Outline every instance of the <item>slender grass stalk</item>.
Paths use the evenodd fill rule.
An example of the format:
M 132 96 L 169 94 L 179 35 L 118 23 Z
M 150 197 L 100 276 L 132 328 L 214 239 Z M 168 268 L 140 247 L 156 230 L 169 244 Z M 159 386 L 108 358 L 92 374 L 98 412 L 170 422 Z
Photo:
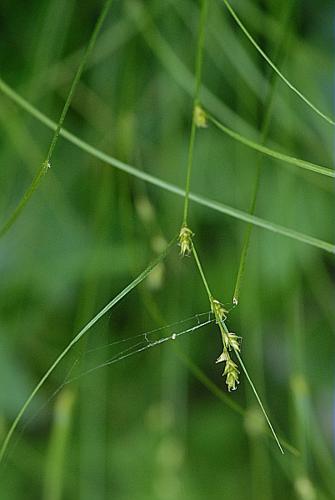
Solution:
M 161 34 L 157 28 L 151 21 L 149 29 L 141 30 L 140 23 L 144 17 L 147 20 L 149 16 L 147 10 L 142 9 L 140 20 L 134 16 L 133 17 L 142 33 L 143 37 L 152 51 L 163 66 L 179 86 L 188 94 L 193 96 L 194 88 L 194 76 L 176 53 L 174 49 Z M 220 99 L 202 82 L 201 91 L 201 101 L 204 106 L 209 109 L 225 123 L 233 127 L 237 127 L 240 132 L 255 139 L 258 137 L 258 131 L 252 124 L 248 122 Z M 297 130 L 303 129 L 306 137 L 309 130 L 310 136 L 314 136 L 303 121 L 295 115 L 297 126 Z M 280 116 L 283 117 L 291 109 L 287 106 Z M 193 7 L 192 2 L 190 2 L 185 9 Z M 280 103 L 285 105 L 285 100 Z M 217 37 L 221 36 L 222 30 Z M 279 121 L 283 124 L 282 120 Z
M 257 438 L 259 428 L 249 423 L 252 418 L 258 418 L 257 414 L 251 399 L 255 394 L 250 394 L 247 413 L 250 418 L 246 421 L 250 442 L 250 454 L 252 474 L 251 488 L 252 496 L 255 500 L 270 500 L 272 496 L 272 477 L 268 454 Z M 259 140 L 263 147 L 268 137 L 271 121 L 276 117 L 276 113 L 272 113 L 278 80 L 277 74 L 273 72 L 267 72 L 268 78 L 264 77 L 266 92 L 260 104 L 261 116 L 260 136 Z M 259 313 L 258 307 L 252 309 L 253 313 L 254 333 L 253 338 L 249 339 L 252 344 L 247 354 L 253 358 L 253 369 L 254 377 L 257 377 L 258 389 L 265 394 L 263 358 L 262 353 L 263 347 L 259 321 L 255 320 Z M 284 59 L 287 50 L 287 46 L 291 40 L 289 26 L 289 21 L 292 17 L 292 9 L 294 0 L 284 0 L 281 18 L 283 28 L 279 40 L 276 44 L 273 57 L 276 63 Z M 238 304 L 241 286 L 248 255 L 253 226 L 247 225 L 244 235 L 232 301 L 234 306 Z M 256 206 L 262 173 L 267 159 L 258 154 L 256 158 L 256 170 L 253 190 L 249 207 L 249 213 L 254 215 Z M 245 325 L 249 323 L 249 311 Z M 280 107 L 284 112 L 284 106 L 280 102 Z M 259 475 L 258 470 L 263 470 L 263 474 Z M 250 279 L 255 283 L 256 277 Z M 244 362 L 240 365 L 245 368 Z M 254 295 L 257 296 L 257 290 Z
M 241 406 L 230 398 L 223 390 L 207 377 L 207 375 L 190 359 L 188 355 L 177 346 L 175 346 L 175 350 L 179 358 L 187 367 L 191 372 L 211 393 L 237 413 L 243 416 L 247 413 Z M 144 305 L 155 322 L 156 322 L 163 327 L 165 323 L 163 315 L 155 303 L 148 302 L 143 295 L 141 297 Z M 213 297 L 212 295 L 197 253 L 193 243 L 194 256 L 197 262 L 197 266 L 199 271 L 211 305 Z M 280 438 L 280 442 L 284 448 L 295 456 L 299 456 L 300 452 L 296 448 L 286 441 Z M 266 428 L 265 432 L 270 436 L 276 440 L 276 441 L 280 448 L 280 444 L 276 438 L 276 435 L 268 419 L 270 430 L 269 432 Z M 255 392 L 255 387 L 249 376 L 249 379 Z M 265 412 L 264 407 L 261 411 Z M 131 215 L 129 212 L 127 216 Z
M 189 95 L 193 95 L 194 83 L 194 78 L 192 74 L 186 66 L 178 56 L 175 51 L 161 34 L 157 28 L 151 23 L 150 29 L 142 30 L 143 37 L 151 49 L 163 66 L 179 86 Z M 251 124 L 246 121 L 241 115 L 236 113 L 232 108 L 227 105 L 202 83 L 201 97 L 202 103 L 206 108 L 210 109 L 213 113 L 230 126 L 238 129 L 242 133 L 256 140 L 258 136 L 258 130 Z M 299 130 L 303 129 L 305 135 L 314 139 L 314 135 L 306 124 L 301 122 L 294 114 L 297 125 L 295 129 Z M 286 111 L 282 112 L 281 116 L 284 117 L 290 108 L 286 105 Z M 148 18 L 147 12 L 143 9 L 142 16 Z M 285 123 L 281 118 L 281 124 Z
M 304 243 L 331 253 L 335 253 L 335 245 L 320 239 L 311 236 L 252 215 L 243 211 L 215 201 L 190 191 L 189 199 L 198 204 L 240 220 Z M 105 163 L 157 187 L 175 194 L 184 198 L 186 194 L 184 190 L 173 184 L 146 173 L 111 156 L 77 137 L 62 127 L 60 135 L 82 150 Z M 42 123 L 51 129 L 55 129 L 58 125 L 42 113 L 29 103 L 11 88 L 0 78 L 0 90 L 20 106 Z
M 217 398 L 235 412 L 241 416 L 246 416 L 246 410 L 240 405 L 233 400 L 214 382 L 204 373 L 201 369 L 178 345 L 174 345 L 174 349 L 179 359 L 185 365 L 195 378 Z M 145 307 L 152 318 L 158 325 L 163 326 L 166 324 L 161 311 L 157 307 L 156 303 L 150 304 L 147 302 L 142 294 L 141 298 Z M 283 448 L 295 457 L 300 457 L 300 451 L 282 437 L 280 437 L 280 442 Z M 274 440 L 274 436 L 271 430 L 266 428 L 264 432 Z M 206 289 L 209 297 L 210 295 L 210 291 Z M 207 283 L 205 278 L 204 283 Z
M 12 436 L 23 415 L 34 398 L 49 377 L 62 360 L 67 354 L 92 327 L 110 310 L 132 290 L 143 281 L 160 262 L 164 260 L 170 250 L 175 243 L 177 238 L 175 237 L 170 242 L 163 253 L 162 253 L 141 273 L 116 296 L 101 310 L 90 320 L 70 342 L 63 350 L 37 384 L 27 399 L 22 406 L 11 426 L 6 436 L 0 449 L 0 465 L 3 460 Z
M 237 132 L 229 128 L 224 125 L 212 115 L 210 113 L 206 113 L 208 120 L 214 124 L 219 129 L 232 138 L 248 147 L 266 155 L 306 170 L 308 170 L 328 177 L 335 178 L 335 172 L 333 169 L 287 155 L 267 147 L 243 136 Z
M 244 275 L 246 262 L 248 253 L 251 235 L 253 226 L 249 224 L 245 231 L 243 243 L 240 258 L 237 274 L 232 300 L 233 306 L 237 306 L 239 302 L 240 291 L 242 279 Z M 251 203 L 250 209 L 250 213 L 253 214 L 255 210 L 257 195 L 260 179 L 260 169 L 258 166 L 257 170 L 255 186 L 254 194 Z
M 274 232 L 293 239 L 293 240 L 300 241 L 315 247 L 321 248 L 326 251 L 333 254 L 335 253 L 335 245 L 294 230 L 266 220 L 261 218 L 212 200 L 192 193 L 190 193 L 190 199 L 202 205 L 243 221 L 248 223 L 250 222 L 254 225 Z
M 208 32 L 211 42 L 205 46 L 210 60 L 209 67 L 218 70 L 229 87 L 238 89 L 237 75 L 260 101 L 264 103 L 269 83 L 266 75 L 257 64 L 255 59 L 249 49 L 241 39 L 239 31 L 235 29 L 235 25 L 231 25 L 229 18 L 225 23 L 222 17 L 227 14 L 218 3 L 212 1 L 211 6 L 212 13 L 211 21 L 208 25 Z M 273 120 L 281 127 L 286 128 L 287 121 L 285 117 L 290 116 L 290 134 L 296 138 L 305 137 L 305 141 L 311 141 L 311 147 L 316 138 L 315 131 L 311 129 L 311 124 L 307 122 L 301 114 L 295 113 L 286 100 L 277 92 L 276 97 L 277 101 L 276 112 L 273 116 Z M 219 106 L 210 105 L 206 97 L 207 89 L 202 85 L 202 103 L 212 109 L 214 115 L 219 117 L 222 123 L 226 123 L 232 128 L 237 128 L 240 133 L 257 140 L 258 134 L 255 127 L 253 135 L 246 131 L 245 127 L 242 128 L 240 124 L 232 122 Z M 174 6 L 187 28 L 193 31 L 189 15 L 190 9 L 194 10 L 194 3 L 190 0 L 183 2 L 177 2 Z M 237 73 L 224 69 L 222 57 L 218 57 L 218 50 L 223 52 L 224 56 Z M 283 28 L 274 38 L 276 44 L 278 39 L 283 33 Z M 316 126 L 323 126 L 321 120 Z M 268 25 L 266 34 L 269 35 Z M 276 20 L 282 24 L 280 18 Z M 252 21 L 249 15 L 248 22 Z M 272 72 L 273 76 L 277 74 Z M 252 122 L 248 124 L 252 126 Z
M 190 135 L 188 152 L 187 171 L 185 190 L 183 218 L 183 226 L 187 226 L 189 200 L 191 176 L 192 172 L 196 127 L 196 122 L 194 117 L 194 113 L 197 105 L 199 102 L 199 97 L 201 82 L 203 59 L 203 52 L 205 36 L 205 30 L 208 8 L 208 4 L 207 0 L 201 0 L 201 6 L 199 27 L 197 45 L 196 65 L 195 78 L 195 87 L 193 103 L 191 132 Z
M 192 129 L 191 134 L 189 148 L 189 157 L 190 155 L 190 148 L 192 152 L 191 165 L 187 176 L 187 180 L 188 186 L 184 191 L 180 189 L 172 184 L 165 183 L 165 182 L 160 180 L 153 176 L 148 175 L 144 172 L 142 172 L 129 165 L 128 165 L 112 158 L 95 148 L 91 149 L 95 152 L 89 151 L 84 147 L 92 147 L 87 144 L 79 140 L 84 146 L 82 149 L 90 154 L 92 154 L 97 158 L 101 159 L 103 161 L 107 161 L 102 157 L 108 158 L 109 160 L 107 163 L 114 166 L 119 169 L 124 171 L 131 175 L 144 180 L 154 185 L 155 185 L 161 189 L 169 191 L 178 195 L 184 197 L 184 218 L 185 222 L 189 213 L 189 200 L 194 200 L 197 204 L 202 202 L 198 200 L 203 198 L 199 197 L 197 198 L 198 195 L 193 195 L 190 191 L 191 174 L 191 170 L 193 162 L 193 153 L 195 144 L 196 132 L 194 127 L 193 140 L 192 137 Z M 256 188 L 254 197 L 252 203 L 252 208 L 249 214 L 246 214 L 247 217 L 250 216 L 252 217 L 246 220 L 238 216 L 238 210 L 236 213 L 237 215 L 232 215 L 233 212 L 227 213 L 229 212 L 222 212 L 234 217 L 239 220 L 242 220 L 248 224 L 247 230 L 247 234 L 250 238 L 251 229 L 256 225 L 267 229 L 273 231 L 275 227 L 280 228 L 282 227 L 274 225 L 271 230 L 270 227 L 262 226 L 261 224 L 257 224 L 256 221 L 259 221 L 267 223 L 268 222 L 263 220 L 256 217 L 254 217 L 254 209 L 256 201 L 257 193 L 257 188 Z M 255 395 L 258 402 L 261 406 L 262 410 L 265 415 L 267 423 L 269 424 L 269 428 L 264 429 L 267 434 L 271 434 L 271 438 L 276 440 L 279 447 L 282 444 L 284 448 L 285 446 L 281 439 L 279 440 L 276 436 L 275 432 L 272 427 L 270 421 L 267 417 L 265 410 L 262 405 L 262 403 L 253 385 L 251 380 L 248 375 L 242 359 L 241 358 L 240 363 L 248 381 L 252 386 L 252 391 L 248 391 L 251 396 Z M 197 373 L 197 374 L 200 379 L 207 387 L 221 399 L 224 400 L 224 398 L 219 396 L 226 396 L 226 399 L 233 403 L 232 407 L 234 407 L 235 400 L 227 395 L 220 389 L 212 383 L 207 382 L 209 381 L 208 377 L 200 371 L 195 369 L 193 365 L 193 373 Z M 194 249 L 194 255 L 196 256 L 198 269 L 199 272 L 210 301 L 211 301 L 212 295 L 203 270 L 198 257 Z M 294 240 L 303 241 L 311 245 L 322 248 L 315 243 L 319 242 L 320 244 L 320 240 L 312 239 L 308 241 L 301 239 L 299 240 L 299 237 L 296 236 L 299 235 L 306 238 L 306 235 L 302 235 L 295 232 L 295 236 L 293 236 L 294 233 L 292 232 L 290 237 L 289 234 L 285 234 L 287 236 L 294 239 Z M 335 247 L 329 243 L 321 241 L 321 244 L 329 245 L 327 248 L 321 247 L 325 250 L 330 251 L 334 253 Z M 313 432 L 313 439 L 318 440 L 318 432 Z M 317 171 L 308 168 L 306 169 L 324 175 L 328 175 L 323 172 Z M 205 204 L 208 202 L 216 204 L 211 200 L 206 200 L 204 197 L 205 203 L 201 203 L 205 206 L 210 206 Z M 230 123 L 224 116 L 222 120 L 222 115 L 220 119 L 224 123 Z M 264 151 L 260 151 L 258 148 L 253 148 L 261 153 L 268 154 Z M 275 159 L 276 158 L 281 161 L 286 161 L 282 158 L 278 158 L 272 155 Z M 63 130 L 60 126 L 59 129 L 59 134 L 62 134 Z M 84 337 L 80 342 L 81 346 L 83 341 L 85 341 L 87 337 Z M 304 162 L 304 160 L 301 160 L 304 164 L 313 165 L 308 162 Z M 1 448 L 0 451 L 0 464 L 3 457 L 1 454 Z M 243 140 L 249 141 L 246 137 L 241 136 Z M 298 168 L 299 167 L 304 169 L 306 167 L 298 164 Z M 319 427 L 314 422 L 314 428 L 316 429 Z M 253 104 L 252 102 L 250 107 L 254 112 Z M 223 322 L 221 325 L 223 329 L 225 327 L 225 323 Z M 17 424 L 20 428 L 21 426 L 23 418 L 20 423 Z M 259 146 L 256 142 L 250 141 L 253 144 Z M 235 410 L 238 412 L 239 405 L 237 405 L 237 409 L 235 406 Z M 178 426 L 177 424 L 173 432 L 175 433 Z M 191 75 L 192 83 L 194 83 L 193 75 Z M 57 130 L 58 125 L 55 123 L 55 130 Z M 263 33 L 264 37 L 267 35 L 265 31 L 261 33 Z M 210 208 L 217 210 L 219 209 L 214 207 L 214 206 Z M 226 207 L 223 205 L 217 204 L 217 206 Z M 4 453 L 6 457 L 7 455 L 6 448 Z M 250 137 L 247 133 L 243 132 L 246 136 Z M 287 464 L 292 462 L 284 460 Z M 317 165 L 316 166 L 323 169 L 326 167 L 321 167 Z M 90 496 L 88 492 L 86 492 L 86 496 Z M 249 147 L 253 147 L 252 145 L 246 144 Z M 301 161 L 298 159 L 293 158 L 293 160 Z M 76 348 L 79 344 L 79 338 L 77 343 Z M 193 97 L 193 90 L 191 90 L 191 94 Z M 215 109 L 215 116 L 217 115 L 217 111 Z M 246 366 L 249 367 L 249 364 L 247 361 Z M 228 209 L 234 211 L 235 209 L 228 208 Z M 322 126 L 322 122 L 320 120 L 320 126 Z M 187 208 L 185 207 L 186 203 L 187 198 Z M 12 432 L 16 433 L 15 428 Z M 79 138 L 73 136 L 76 140 Z M 38 162 L 35 162 L 35 165 L 38 165 Z M 239 213 L 243 215 L 245 213 L 241 212 Z M 278 230 L 279 234 L 284 234 L 279 231 Z M 242 96 L 241 103 L 243 100 L 243 94 Z M 103 157 L 98 154 L 102 153 Z M 240 127 L 236 127 L 238 131 Z M 268 149 L 273 152 L 270 148 L 265 148 Z M 245 257 L 241 260 L 245 261 Z M 76 328 L 75 331 L 78 331 L 79 329 Z M 320 180 L 317 177 L 316 181 Z M 49 378 L 53 377 L 54 373 Z M 44 165 L 46 166 L 49 164 L 47 163 Z M 288 228 L 281 228 L 286 230 Z M 243 249 L 242 254 L 245 253 Z M 243 272 L 243 265 L 241 268 Z M 277 452 L 278 458 L 279 460 L 279 455 Z M 293 165 L 297 166 L 294 162 Z M 237 56 L 235 60 L 238 60 Z M 274 73 L 275 76 L 278 73 Z M 243 144 L 243 141 L 239 142 Z M 273 143 L 269 145 L 273 146 Z M 256 180 L 256 186 L 258 183 Z M 288 231 L 292 231 L 289 228 Z M 260 335 L 259 331 L 257 335 Z M 172 348 L 175 348 L 174 344 Z M 243 360 L 245 357 L 243 354 Z M 121 179 L 125 180 L 124 177 Z M 243 39 L 242 42 L 246 40 Z M 313 206 L 312 204 L 308 206 Z M 89 319 L 91 316 L 89 314 Z M 66 340 L 67 345 L 68 340 Z M 255 365 L 250 365 L 251 367 Z M 59 365 L 58 369 L 61 367 Z M 122 106 L 119 108 L 122 109 Z M 277 153 L 275 150 L 274 153 Z M 239 355 L 239 352 L 236 354 Z M 261 446 L 261 443 L 258 444 Z M 319 467 L 322 469 L 322 466 Z M 277 149 L 281 149 L 277 147 Z M 223 210 L 219 210 L 221 212 Z M 231 132 L 235 133 L 234 131 Z M 299 132 L 302 133 L 302 131 Z M 68 135 L 71 136 L 71 134 Z M 73 143 L 76 144 L 76 142 Z M 249 222 L 246 221 L 249 220 Z M 293 222 L 290 223 L 293 224 Z M 2 442 L 2 436 L 1 439 Z M 92 476 L 92 470 L 91 473 Z M 238 140 L 240 139 L 235 139 Z M 191 144 L 192 141 L 192 146 Z M 321 287 L 322 289 L 322 284 Z M 253 376 L 254 378 L 254 373 Z M 262 395 L 262 390 L 261 393 Z M 242 412 L 243 414 L 243 409 Z M 272 440 L 271 443 L 272 445 Z M 276 451 L 278 450 L 273 450 Z M 264 496 L 264 491 L 263 494 Z
M 199 272 L 204 286 L 207 293 L 210 304 L 211 308 L 212 306 L 212 302 L 213 296 L 211 290 L 210 290 L 208 282 L 206 278 L 200 261 L 194 243 L 192 243 L 192 253 L 196 262 L 197 267 Z
M 272 109 L 276 86 L 278 78 L 276 73 L 272 73 L 269 84 L 269 89 L 263 108 L 263 113 L 260 138 L 263 147 L 269 131 Z M 235 285 L 232 302 L 235 307 L 238 304 L 242 279 L 244 275 L 245 269 L 253 226 L 249 224 L 246 229 L 244 237 Z M 263 164 L 260 159 L 257 163 L 257 167 L 254 186 L 249 212 L 253 216 L 255 212 Z M 280 42 L 276 50 L 275 59 L 279 60 L 280 56 L 284 49 L 287 38 L 287 29 L 285 29 Z M 293 1 L 289 1 L 284 11 L 285 23 L 286 28 L 291 18 L 293 5 Z
M 255 396 L 272 434 L 282 454 L 284 454 L 284 452 L 276 433 L 273 427 L 266 411 L 259 395 L 255 387 L 238 351 L 234 347 L 234 352 L 243 370 Z M 195 259 L 196 264 L 201 277 L 209 299 L 210 305 L 212 308 L 212 300 L 213 296 L 209 287 L 209 285 L 204 273 L 198 254 L 195 247 L 194 243 L 192 243 L 192 253 Z M 224 321 L 221 318 L 221 323 L 226 333 L 230 333 Z
M 335 121 L 331 118 L 325 114 L 316 106 L 300 91 L 286 78 L 276 65 L 265 53 L 250 33 L 246 27 L 242 22 L 228 0 L 221 0 L 225 5 L 227 9 L 237 24 L 245 35 L 263 58 L 277 74 L 282 80 L 291 90 L 297 94 L 299 98 L 305 102 L 312 110 L 327 122 L 332 125 L 335 125 Z
M 185 65 L 159 31 L 153 25 L 150 30 L 142 31 L 143 37 L 152 51 L 163 66 L 179 86 L 188 94 L 193 96 L 194 90 L 194 76 Z M 202 83 L 201 88 L 201 99 L 203 104 L 221 114 L 225 117 L 225 120 L 238 125 L 244 133 L 256 136 L 256 129 L 228 106 L 221 100 Z
M 104 5 L 95 25 L 87 46 L 73 80 L 66 100 L 54 133 L 45 159 L 37 172 L 30 185 L 25 192 L 14 210 L 0 228 L 0 238 L 7 232 L 14 223 L 29 200 L 38 187 L 43 177 L 50 166 L 51 158 L 60 134 L 61 129 L 69 108 L 75 91 L 86 63 L 93 49 L 100 31 L 111 5 L 112 0 L 106 0 Z
M 241 416 L 246 416 L 246 410 L 240 405 L 233 400 L 216 384 L 206 375 L 196 363 L 191 360 L 187 353 L 186 353 L 176 345 L 174 345 L 174 349 L 178 357 L 187 367 L 194 377 L 218 399 Z M 163 314 L 154 301 L 149 303 L 142 294 L 141 297 L 144 306 L 154 321 L 160 326 L 166 325 Z M 300 457 L 300 451 L 287 441 L 280 436 L 280 442 L 283 448 L 296 457 Z M 212 296 L 202 269 L 199 259 L 198 260 L 198 269 L 201 270 L 201 276 L 207 292 L 209 300 Z M 265 431 L 270 437 L 274 439 L 272 431 L 266 428 Z M 194 257 L 197 258 L 197 253 Z
M 179 86 L 189 95 L 194 96 L 194 76 L 154 25 L 151 21 L 150 29 L 146 30 L 142 30 L 143 37 L 150 48 L 167 71 Z M 225 121 L 238 126 L 244 133 L 252 135 L 256 138 L 257 134 L 257 130 L 250 124 L 222 101 L 209 89 L 202 82 L 201 91 L 202 101 L 204 105 L 218 113 L 224 117 Z M 142 9 L 141 16 L 148 18 L 148 12 Z M 140 29 L 140 20 L 134 16 L 134 20 Z
M 192 170 L 193 160 L 194 146 L 195 140 L 196 128 L 193 116 L 192 114 L 192 121 L 190 137 L 189 143 L 188 154 L 187 169 L 185 189 L 184 205 L 183 216 L 183 221 L 182 225 L 187 227 L 188 217 L 189 198 L 190 192 L 190 183 Z
M 195 378 L 200 382 L 218 399 L 229 407 L 234 411 L 242 416 L 243 416 L 247 413 L 244 408 L 234 401 L 232 401 L 230 397 L 202 371 L 201 368 L 194 363 L 185 352 L 175 346 L 175 349 L 179 358 L 181 359 L 183 363 L 187 365 L 189 369 Z M 296 457 L 300 457 L 300 451 L 281 437 L 280 436 L 280 442 L 283 448 L 289 452 Z M 271 430 L 265 430 L 271 438 L 275 438 Z
M 235 353 L 238 360 L 252 389 L 263 414 L 274 437 L 282 454 L 284 454 L 284 452 L 280 442 L 268 416 L 268 415 L 264 407 L 260 397 L 256 389 L 254 384 L 251 379 L 249 374 L 239 353 L 235 350 Z M 224 327 L 228 333 L 228 329 L 224 323 Z
M 44 484 L 44 491 L 43 500 L 61 500 L 65 475 L 65 467 L 66 453 L 68 445 L 74 402 L 74 394 L 70 389 L 65 389 L 59 395 L 56 402 L 54 414 L 54 422 L 52 427 L 45 473 Z

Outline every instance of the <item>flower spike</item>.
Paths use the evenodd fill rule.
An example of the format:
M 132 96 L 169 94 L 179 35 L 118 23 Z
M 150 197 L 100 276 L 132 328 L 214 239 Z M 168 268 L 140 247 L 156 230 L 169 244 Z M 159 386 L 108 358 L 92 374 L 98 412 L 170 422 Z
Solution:
M 180 250 L 180 254 L 184 257 L 185 255 L 188 256 L 191 254 L 192 250 L 192 236 L 195 234 L 185 225 L 183 225 L 180 231 L 179 237 L 178 242 L 179 240 Z

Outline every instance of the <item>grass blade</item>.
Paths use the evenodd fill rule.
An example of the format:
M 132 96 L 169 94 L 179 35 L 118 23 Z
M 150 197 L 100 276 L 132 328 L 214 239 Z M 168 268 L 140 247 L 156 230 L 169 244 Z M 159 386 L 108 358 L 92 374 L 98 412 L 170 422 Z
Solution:
M 277 74 L 288 87 L 299 96 L 299 98 L 305 102 L 312 110 L 330 124 L 335 126 L 335 121 L 320 110 L 300 91 L 287 79 L 275 64 L 265 53 L 261 48 L 242 22 L 228 0 L 221 0 L 225 5 L 229 12 L 245 35 L 256 49 L 259 53 Z
M 333 178 L 335 178 L 335 172 L 333 169 L 287 155 L 275 150 L 269 148 L 243 136 L 237 132 L 225 126 L 210 114 L 206 113 L 208 118 L 216 127 L 235 140 L 254 150 L 276 159 L 316 173 Z
M 274 98 L 278 81 L 278 77 L 276 73 L 271 73 L 268 84 L 269 86 L 265 100 L 262 107 L 262 115 L 260 131 L 260 141 L 262 146 L 264 146 L 269 133 L 270 125 L 273 114 L 273 109 Z M 241 253 L 235 284 L 232 302 L 236 306 L 239 302 L 239 298 L 242 281 L 245 271 L 250 242 L 253 228 L 249 223 L 245 231 Z M 293 2 L 289 0 L 286 4 L 283 13 L 284 24 L 286 28 L 285 33 L 281 35 L 281 40 L 274 52 L 274 60 L 278 63 L 279 60 L 283 58 L 286 51 L 287 39 L 291 38 L 286 36 L 291 31 L 289 22 L 292 16 Z M 249 211 L 251 215 L 255 214 L 256 207 L 262 172 L 264 165 L 258 157 L 254 186 Z
M 3 460 L 12 436 L 16 428 L 31 402 L 49 377 L 62 360 L 67 354 L 92 327 L 109 311 L 131 291 L 145 279 L 157 265 L 159 263 L 166 257 L 169 251 L 176 241 L 176 237 L 175 236 L 167 246 L 164 252 L 157 257 L 150 265 L 129 284 L 103 308 L 88 322 L 63 350 L 40 380 L 22 406 L 11 426 L 6 436 L 0 449 L 0 465 Z
M 49 168 L 52 155 L 60 134 L 61 129 L 72 100 L 75 91 L 86 63 L 93 49 L 102 26 L 113 0 L 106 0 L 103 8 L 99 16 L 92 33 L 87 46 L 73 80 L 66 100 L 52 138 L 46 157 L 29 186 L 21 198 L 15 209 L 3 224 L 0 230 L 0 238 L 10 229 L 33 194 L 38 187 L 44 175 Z
M 190 192 L 190 199 L 196 203 L 229 216 L 254 225 L 270 231 L 304 243 L 331 253 L 335 253 L 335 245 L 325 241 L 266 220 L 243 211 L 215 201 L 200 195 Z M 60 135 L 79 148 L 107 164 L 135 177 L 155 186 L 184 198 L 185 192 L 182 188 L 158 178 L 121 161 L 113 157 L 82 140 L 62 127 Z M 42 123 L 54 130 L 58 125 L 29 103 L 12 89 L 0 78 L 0 90 L 20 106 Z

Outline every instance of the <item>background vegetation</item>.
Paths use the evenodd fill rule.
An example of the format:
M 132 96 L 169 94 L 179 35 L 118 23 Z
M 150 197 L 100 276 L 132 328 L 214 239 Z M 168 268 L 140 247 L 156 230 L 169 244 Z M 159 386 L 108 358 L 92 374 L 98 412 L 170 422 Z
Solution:
M 234 499 L 334 499 L 334 262 L 331 252 L 255 226 L 241 288 L 240 304 L 229 315 L 228 326 L 243 338 L 242 355 L 280 437 L 290 444 L 282 457 L 266 428 L 254 397 L 243 373 L 238 391 L 228 394 L 220 365 L 215 365 L 221 343 L 217 328 L 211 324 L 81 377 L 83 373 L 116 356 L 149 345 L 143 336 L 125 343 L 111 344 L 172 323 L 180 323 L 149 336 L 149 341 L 181 332 L 207 320 L 208 301 L 192 258 L 180 259 L 176 245 L 162 264 L 96 325 L 57 368 L 30 407 L 13 438 L 0 471 L 1 500 L 37 499 Z M 1 442 L 25 399 L 68 342 L 101 308 L 136 276 L 180 229 L 184 199 L 116 169 L 61 137 L 42 183 L 13 226 L 0 240 L 1 285 L 0 290 L 0 436 Z M 114 1 L 82 76 L 65 122 L 65 127 L 88 144 L 151 175 L 181 187 L 185 184 L 187 152 L 192 115 L 193 79 L 200 5 L 192 1 Z M 334 142 L 333 127 L 307 107 L 273 72 L 242 33 L 220 0 L 209 1 L 201 96 L 202 104 L 226 126 L 257 142 L 272 91 L 267 145 L 288 154 L 331 168 Z M 233 140 L 211 124 L 197 132 L 191 190 L 203 196 L 248 213 L 258 167 L 262 166 L 256 216 L 328 242 L 334 241 L 333 179 L 261 155 Z M 81 56 L 101 8 L 101 2 L 65 0 L 1 0 L 1 78 L 30 103 L 57 122 Z M 327 114 L 332 115 L 334 2 L 305 0 L 234 0 L 234 7 L 260 45 L 290 80 Z M 1 224 L 10 215 L 45 157 L 53 132 L 4 93 L 0 91 L 0 146 Z M 191 202 L 189 223 L 196 236 L 198 251 L 215 294 L 230 308 L 246 226 L 240 219 Z

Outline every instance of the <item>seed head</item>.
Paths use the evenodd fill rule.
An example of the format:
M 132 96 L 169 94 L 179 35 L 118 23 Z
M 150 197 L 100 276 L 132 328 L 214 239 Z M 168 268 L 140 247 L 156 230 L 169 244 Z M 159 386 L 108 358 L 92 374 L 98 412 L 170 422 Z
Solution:
M 195 125 L 200 128 L 207 128 L 207 120 L 205 111 L 198 105 L 196 105 L 194 109 L 194 115 L 193 117 Z
M 226 319 L 228 312 L 224 307 L 218 300 L 214 299 L 212 299 L 211 308 L 212 306 L 212 311 L 214 314 L 217 321 L 217 323 Z
M 236 335 L 235 333 L 229 333 L 226 333 L 226 343 L 229 350 L 233 350 L 239 352 L 240 352 L 240 342 L 241 338 Z
M 217 358 L 216 363 L 216 364 L 218 363 L 227 361 L 229 357 L 229 355 L 225 349 L 224 349 L 221 355 Z
M 236 390 L 237 386 L 238 383 L 239 385 L 238 375 L 239 377 L 239 371 L 237 365 L 232 361 L 230 357 L 228 357 L 223 375 L 224 376 L 226 376 L 226 383 L 228 387 L 228 391 Z
M 192 236 L 195 234 L 185 225 L 181 228 L 179 236 L 180 254 L 183 256 L 187 255 L 187 256 L 191 254 L 192 248 Z

